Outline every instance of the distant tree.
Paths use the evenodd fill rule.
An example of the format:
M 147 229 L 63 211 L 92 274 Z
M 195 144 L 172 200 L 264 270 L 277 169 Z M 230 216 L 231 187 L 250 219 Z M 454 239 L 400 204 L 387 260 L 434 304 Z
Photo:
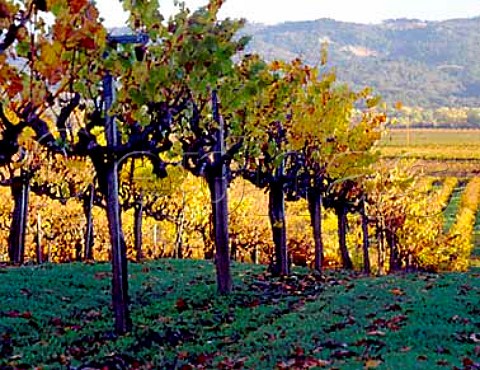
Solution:
M 472 124 L 470 125 L 480 126 L 480 109 L 476 109 L 472 108 L 473 109 L 469 109 L 467 113 L 467 123 Z

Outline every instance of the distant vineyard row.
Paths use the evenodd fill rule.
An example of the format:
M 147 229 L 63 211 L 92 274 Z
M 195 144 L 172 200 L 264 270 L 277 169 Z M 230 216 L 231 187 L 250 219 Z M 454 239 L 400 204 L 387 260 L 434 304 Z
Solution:
M 387 190 L 378 209 L 369 207 L 371 248 L 370 261 L 377 272 L 388 265 L 388 252 L 384 243 L 391 243 L 392 236 L 399 243 L 401 252 L 407 258 L 416 258 L 420 265 L 433 269 L 464 269 L 468 264 L 469 255 L 473 247 L 472 235 L 476 214 L 480 208 L 480 177 L 469 180 L 464 190 L 460 188 L 461 198 L 454 224 L 449 230 L 443 231 L 445 221 L 442 213 L 447 206 L 454 189 L 460 186 L 458 179 L 450 177 L 444 179 L 425 177 L 404 193 L 390 198 Z M 209 194 L 203 183 L 192 176 L 187 176 L 175 197 L 183 199 L 170 214 L 180 212 L 183 218 L 174 218 L 158 221 L 145 215 L 142 227 L 143 245 L 143 256 L 150 259 L 166 257 L 193 258 L 211 258 L 213 254 L 212 224 L 209 215 L 205 210 Z M 32 194 L 29 207 L 26 256 L 28 261 L 68 262 L 83 259 L 85 248 L 85 232 L 86 222 L 80 201 L 72 199 L 65 204 Z M 236 260 L 269 264 L 273 249 L 271 230 L 265 208 L 268 203 L 268 196 L 245 181 L 236 181 L 230 189 L 231 247 Z M 299 265 L 312 265 L 314 257 L 314 244 L 309 228 L 308 208 L 305 201 L 287 203 L 289 247 L 292 262 Z M 342 265 L 338 245 L 338 218 L 332 210 L 323 210 L 323 238 L 325 249 L 325 266 L 335 267 Z M 94 213 L 94 241 L 93 256 L 95 260 L 106 261 L 111 258 L 107 221 L 104 211 L 95 206 Z M 362 228 L 361 217 L 357 214 L 348 214 L 347 246 L 356 269 L 362 267 Z M 9 191 L 0 187 L 0 260 L 8 261 L 7 241 L 12 207 Z M 129 211 L 122 215 L 129 259 L 135 260 L 137 256 L 134 246 L 134 211 Z M 406 218 L 398 225 L 393 212 L 399 212 L 399 207 L 404 207 Z M 377 226 L 380 215 L 384 224 L 382 230 Z M 380 229 L 385 233 L 385 241 L 378 233 Z

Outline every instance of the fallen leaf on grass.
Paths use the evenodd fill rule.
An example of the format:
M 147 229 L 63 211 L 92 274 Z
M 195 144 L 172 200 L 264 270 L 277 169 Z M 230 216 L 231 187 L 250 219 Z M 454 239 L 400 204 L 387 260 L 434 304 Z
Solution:
M 92 309 L 93 310 L 89 310 L 86 314 L 85 317 L 90 320 L 97 319 L 101 317 L 102 315 L 101 311 L 96 310 Z
M 180 368 L 179 366 L 179 370 L 193 370 L 194 368 L 194 366 L 190 364 L 183 364 Z
M 26 288 L 22 288 L 20 291 L 21 294 L 25 296 L 31 296 L 32 294 L 32 292 L 28 289 Z
M 397 296 L 401 296 L 405 295 L 405 292 L 401 289 L 397 288 L 393 288 L 395 289 L 390 290 L 391 293 Z
M 182 312 L 188 309 L 188 305 L 184 299 L 182 298 L 178 298 L 175 305 L 177 310 L 180 312 Z
M 356 352 L 350 350 L 344 349 L 346 350 L 337 350 L 332 352 L 331 356 L 332 358 L 341 359 L 349 358 L 354 357 L 358 355 Z
M 461 342 L 472 343 L 480 343 L 480 333 L 472 333 L 462 332 L 458 332 L 454 334 L 454 336 L 457 340 Z
M 162 323 L 170 323 L 172 320 L 172 318 L 170 317 L 163 316 L 159 316 L 156 320 L 157 322 Z
M 375 330 L 367 332 L 367 335 L 374 336 L 382 336 L 382 337 L 386 335 L 386 333 L 382 331 L 378 330 Z
M 201 353 L 196 357 L 195 362 L 198 365 L 204 365 L 209 361 L 211 360 L 213 356 L 212 355 L 204 354 L 206 353 Z
M 405 322 L 407 319 L 408 318 L 404 315 L 399 315 L 394 317 L 387 322 L 387 328 L 388 328 L 393 331 L 396 331 L 400 329 L 400 325 L 401 327 Z
M 454 315 L 454 316 L 448 319 L 447 321 L 453 323 L 458 323 L 463 324 L 465 325 L 470 323 L 470 319 L 466 318 L 464 318 L 458 315 Z
M 364 365 L 364 369 L 369 369 L 376 368 L 382 364 L 382 362 L 383 361 L 379 360 L 370 359 L 366 361 Z
M 50 320 L 50 324 L 54 326 L 63 326 L 64 324 L 62 319 L 58 317 L 55 317 Z
M 356 319 L 352 316 L 348 316 L 343 322 L 341 322 L 333 324 L 328 328 L 327 328 L 323 330 L 328 333 L 344 329 L 348 326 L 350 326 L 356 323 Z
M 474 343 L 480 343 L 480 333 L 472 333 L 469 337 L 470 340 Z
M 243 358 L 236 359 L 224 358 L 217 366 L 217 368 L 222 370 L 223 369 L 227 370 L 232 369 L 240 369 L 244 368 L 244 365 L 245 361 L 249 358 L 245 357 L 241 357 Z
M 396 311 L 400 311 L 402 310 L 401 306 L 395 303 L 396 304 L 390 304 L 385 306 L 385 311 L 390 312 Z
M 403 315 L 398 315 L 388 319 L 382 318 L 378 318 L 373 321 L 372 325 L 369 325 L 369 326 L 365 328 L 370 331 L 375 331 L 379 329 L 380 328 L 387 328 L 391 330 L 392 331 L 398 331 L 405 324 L 407 320 L 407 316 Z
M 468 358 L 463 358 L 462 361 L 463 369 L 459 369 L 459 368 L 455 366 L 453 369 L 456 370 L 480 370 L 480 363 L 478 362 L 474 362 L 472 359 Z
M 256 298 L 254 299 L 246 305 L 248 306 L 246 307 L 256 307 L 260 305 L 261 303 L 259 299 Z
M 449 354 L 451 353 L 449 349 L 442 346 L 437 346 L 435 350 L 436 353 L 441 354 Z
M 307 357 L 303 359 L 293 358 L 287 361 L 280 362 L 276 364 L 276 369 L 280 370 L 284 370 L 291 369 L 291 370 L 308 369 L 319 367 L 325 367 L 331 364 L 331 361 L 324 360 L 320 359 L 317 359 L 313 357 Z
M 109 272 L 97 272 L 94 274 L 94 278 L 97 280 L 100 280 L 108 278 L 109 278 L 113 275 Z
M 19 316 L 22 318 L 27 319 L 31 319 L 32 317 L 32 313 L 30 311 L 26 311 L 24 312 Z
M 444 359 L 441 359 L 437 361 L 436 364 L 440 366 L 448 366 L 450 365 L 448 361 Z
M 9 318 L 19 318 L 30 319 L 32 318 L 32 314 L 30 311 L 20 312 L 17 310 L 12 310 L 10 311 L 4 312 L 2 315 Z
M 16 310 L 12 310 L 10 311 L 5 312 L 4 311 L 3 316 L 11 318 L 16 318 L 20 317 L 20 312 Z
M 386 346 L 385 342 L 375 338 L 364 338 L 352 343 L 353 346 L 360 347 L 365 347 L 365 351 L 366 349 L 368 351 L 373 350 L 377 351 Z
M 427 283 L 423 289 L 423 290 L 427 291 L 433 288 L 434 286 L 434 284 L 432 283 Z
M 149 266 L 144 265 L 141 270 L 142 273 L 147 273 L 151 271 Z
M 321 343 L 320 347 L 318 347 L 318 350 L 323 350 L 323 348 L 331 349 L 346 348 L 348 347 L 348 344 L 343 342 L 339 342 L 334 340 L 330 338 L 328 338 L 325 342 Z

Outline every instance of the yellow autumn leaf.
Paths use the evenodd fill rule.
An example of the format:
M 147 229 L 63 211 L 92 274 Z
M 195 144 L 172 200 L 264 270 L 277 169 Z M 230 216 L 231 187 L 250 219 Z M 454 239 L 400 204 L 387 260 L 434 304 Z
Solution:
M 8 108 L 5 108 L 4 113 L 6 117 L 11 123 L 15 125 L 19 123 L 20 121 L 20 120 L 16 114 L 15 113 L 15 112 Z
M 106 140 L 105 131 L 104 127 L 99 127 L 97 126 L 91 130 L 91 133 L 96 137 L 99 144 L 102 145 L 106 145 Z
M 59 62 L 58 58 L 59 52 L 59 44 L 55 43 L 56 44 L 45 43 L 41 46 L 41 50 L 42 60 L 46 65 L 52 66 L 55 65 Z
M 376 368 L 382 364 L 382 362 L 383 361 L 379 360 L 370 359 L 365 362 L 364 369 L 371 369 Z

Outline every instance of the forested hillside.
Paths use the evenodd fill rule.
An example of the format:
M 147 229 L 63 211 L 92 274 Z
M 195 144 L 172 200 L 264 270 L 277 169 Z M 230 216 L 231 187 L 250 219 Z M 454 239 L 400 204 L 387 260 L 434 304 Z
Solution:
M 385 21 L 381 24 L 368 25 L 340 22 L 328 19 L 304 22 L 291 22 L 270 26 L 255 24 L 248 24 L 244 32 L 253 36 L 248 51 L 254 51 L 271 60 L 277 58 L 289 60 L 298 56 L 310 64 L 318 64 L 322 43 L 328 42 L 329 62 L 337 68 L 339 79 L 357 87 L 372 86 L 389 102 L 402 101 L 405 105 L 429 108 L 441 106 L 480 106 L 480 41 L 478 37 L 480 30 L 480 17 L 468 19 L 457 19 L 439 22 L 428 22 L 402 19 Z

